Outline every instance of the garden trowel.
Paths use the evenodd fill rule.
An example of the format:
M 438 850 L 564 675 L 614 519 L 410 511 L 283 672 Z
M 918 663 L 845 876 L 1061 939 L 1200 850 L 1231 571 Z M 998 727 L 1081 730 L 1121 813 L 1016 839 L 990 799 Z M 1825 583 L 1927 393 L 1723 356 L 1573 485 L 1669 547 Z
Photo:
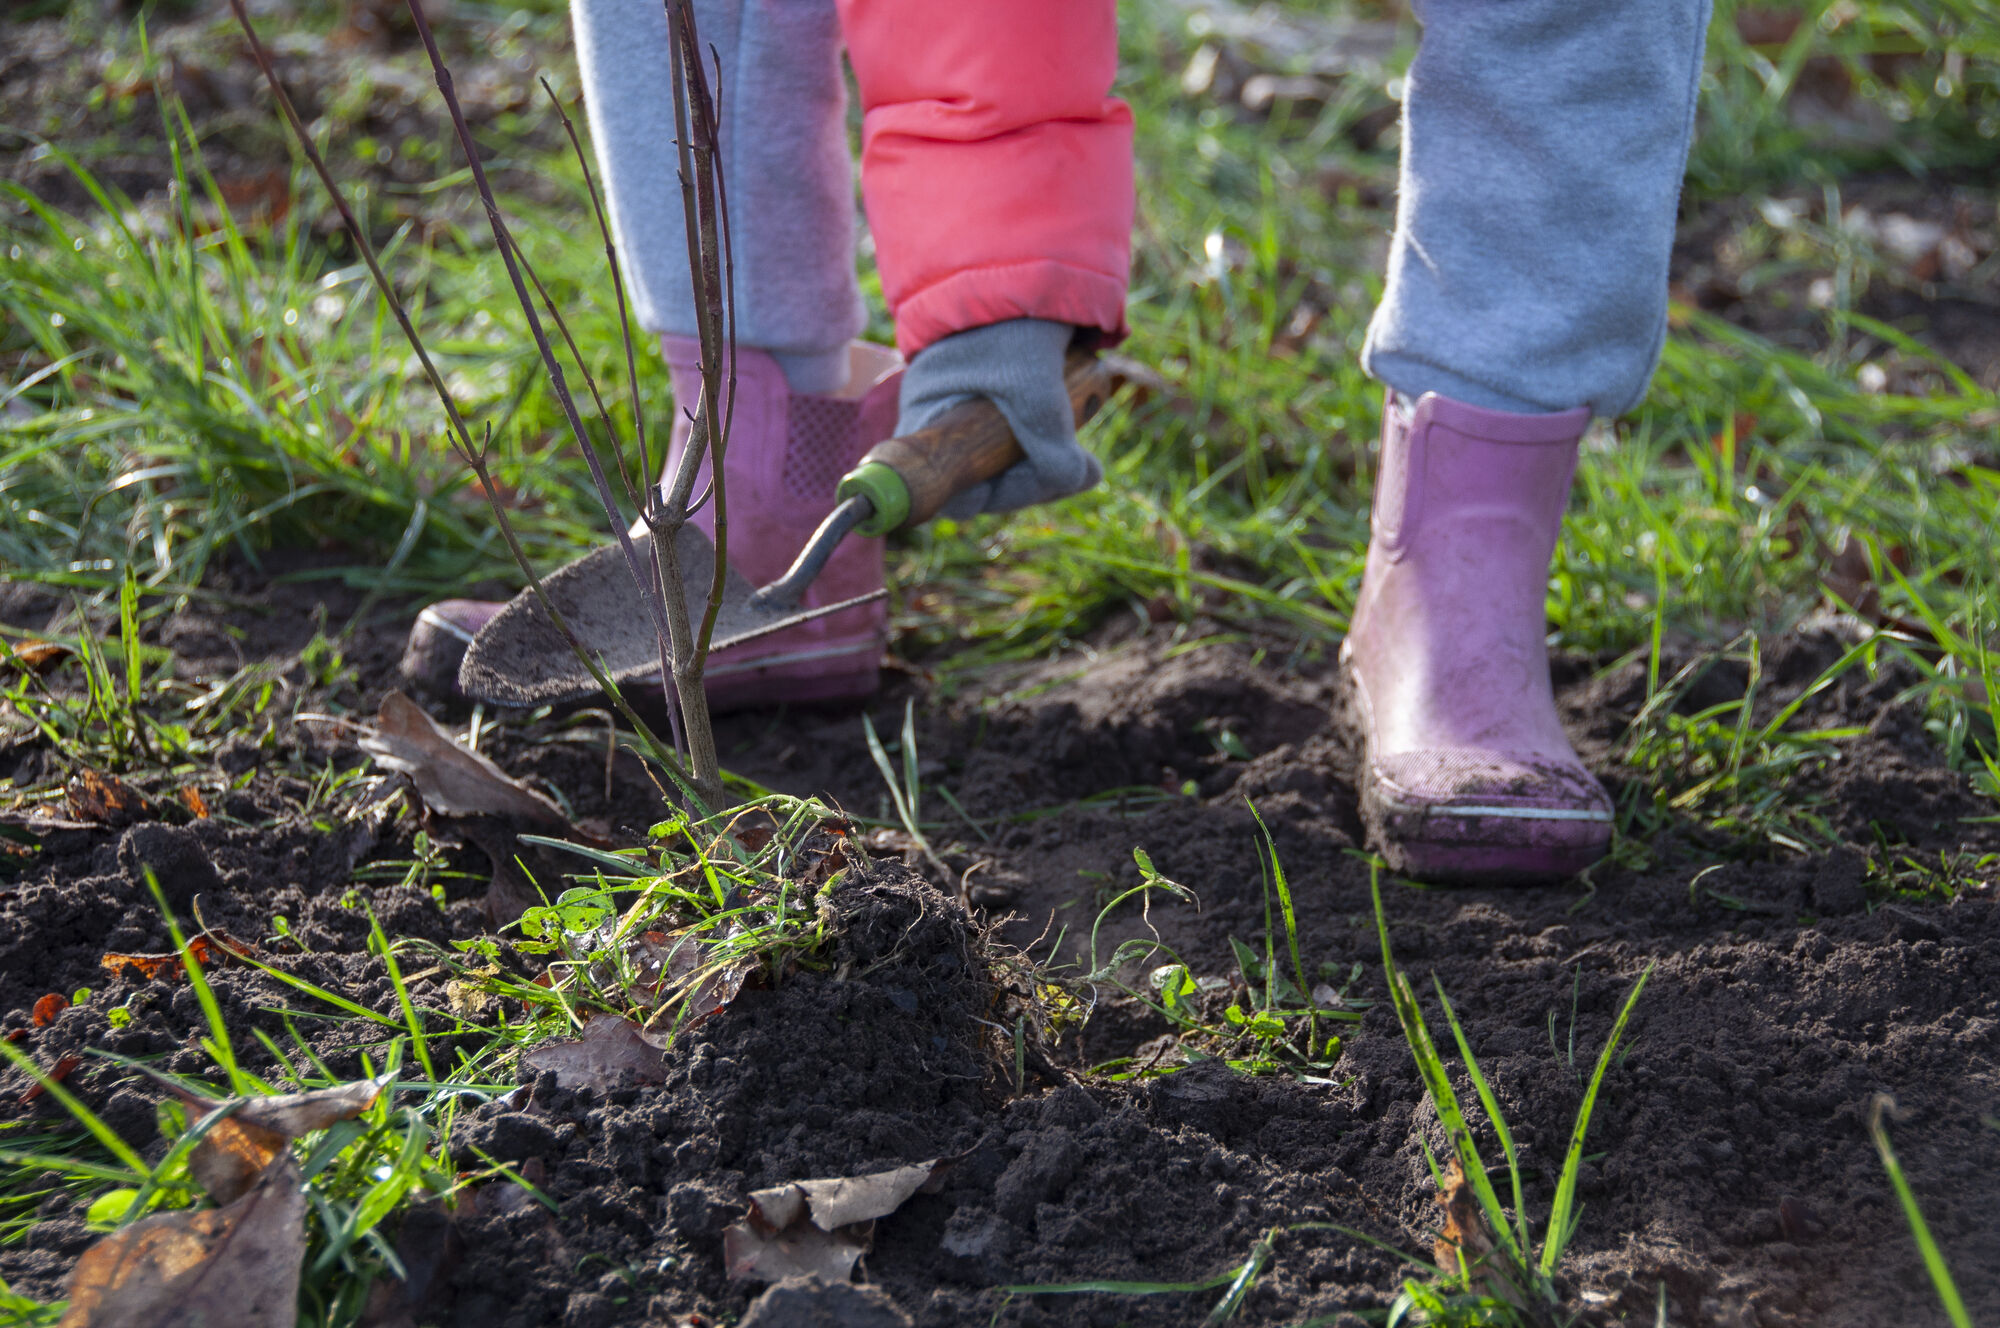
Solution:
M 805 545 L 788 571 L 768 586 L 757 588 L 728 566 L 710 648 L 717 650 L 878 598 L 884 592 L 827 605 L 802 608 L 803 597 L 841 541 L 851 534 L 878 536 L 930 519 L 954 496 L 1002 473 L 1025 456 L 1004 417 L 990 401 L 978 399 L 958 405 L 923 430 L 876 444 L 838 485 L 836 507 Z M 474 638 L 458 670 L 460 689 L 473 699 L 510 706 L 552 705 L 595 693 L 593 676 L 557 631 L 531 588 L 512 599 Z M 612 542 L 544 577 L 543 588 L 571 631 L 613 680 L 623 685 L 659 676 L 660 648 L 652 616 L 645 607 L 622 546 Z M 1118 375 L 1092 352 L 1072 349 L 1065 367 L 1065 384 L 1080 426 L 1118 385 Z M 706 610 L 716 554 L 709 537 L 690 523 L 678 533 L 677 546 L 692 621 L 698 624 Z M 632 537 L 642 567 L 654 565 L 650 531 Z

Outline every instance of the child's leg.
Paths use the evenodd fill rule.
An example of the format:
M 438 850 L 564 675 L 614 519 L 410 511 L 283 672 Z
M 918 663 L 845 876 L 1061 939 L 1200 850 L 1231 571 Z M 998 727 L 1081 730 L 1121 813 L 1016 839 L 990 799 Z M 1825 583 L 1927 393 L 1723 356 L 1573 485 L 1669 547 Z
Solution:
M 1006 415 L 1028 458 L 998 479 L 961 494 L 944 510 L 954 516 L 1016 508 L 1061 497 L 1097 483 L 1102 469 L 1077 443 L 1062 374 L 1065 348 L 1080 327 L 1107 339 L 1122 331 L 1133 205 L 1130 111 L 1110 90 L 1117 71 L 1116 5 L 1105 0 L 840 0 L 842 22 L 864 110 L 862 182 L 885 297 L 896 316 L 899 346 L 913 358 L 902 388 L 899 431 L 919 429 L 962 399 L 987 397 Z
M 1384 297 L 1371 325 L 1363 362 L 1371 373 L 1413 400 L 1429 390 L 1479 406 L 1517 412 L 1554 412 L 1584 405 L 1606 417 L 1628 410 L 1642 398 L 1665 332 L 1667 266 L 1692 123 L 1709 5 L 1701 0 L 1413 0 L 1424 34 L 1407 82 L 1397 225 Z
M 700 39 L 716 51 L 721 154 L 734 262 L 737 355 L 726 472 L 731 564 L 757 585 L 781 574 L 832 506 L 836 481 L 893 425 L 897 356 L 883 348 L 850 344 L 866 322 L 854 268 L 854 180 L 847 142 L 839 24 L 833 0 L 693 0 Z M 661 333 L 678 406 L 691 406 L 699 391 L 699 359 L 676 155 L 665 15 L 659 0 L 573 0 L 580 72 L 627 276 L 645 326 Z M 804 624 L 713 655 L 707 669 L 709 698 L 716 706 L 839 699 L 874 690 L 886 619 L 879 602 Z M 808 607 L 834 603 L 881 589 L 884 568 L 881 542 L 851 538 L 840 547 L 805 597 Z M 686 444 L 685 414 L 677 411 L 673 455 Z M 712 503 L 696 513 L 694 524 L 713 534 Z
M 1581 869 L 1603 853 L 1611 835 L 1611 802 L 1572 750 L 1555 708 L 1545 647 L 1547 575 L 1584 429 L 1592 413 L 1616 414 L 1641 399 L 1664 338 L 1667 266 L 1697 84 L 1708 0 L 1415 0 L 1425 30 L 1405 100 L 1402 193 L 1386 292 L 1371 327 L 1363 362 L 1389 385 L 1366 573 L 1342 656 L 1366 750 L 1362 809 L 1376 845 L 1399 871 L 1486 881 L 1553 877 Z
M 720 61 L 720 134 L 734 264 L 737 349 L 731 431 L 725 461 L 730 523 L 729 562 L 757 584 L 783 572 L 833 503 L 835 483 L 895 423 L 897 357 L 891 350 L 851 342 L 866 321 L 852 262 L 855 216 L 834 0 L 693 0 L 700 37 Z M 573 18 L 588 115 L 625 280 L 642 327 L 661 335 L 677 405 L 691 406 L 700 391 L 699 358 L 676 152 L 667 22 L 660 0 L 573 0 Z M 709 699 L 718 706 L 866 696 L 875 686 L 886 617 L 879 602 L 816 620 L 713 655 L 708 664 Z M 427 607 L 412 633 L 404 671 L 434 687 L 451 689 L 466 642 L 499 609 L 497 604 L 456 599 Z M 850 537 L 833 556 L 805 599 L 811 607 L 879 591 L 884 579 L 881 542 Z M 686 414 L 676 411 L 670 457 L 687 442 Z M 699 509 L 694 524 L 713 533 L 714 504 Z
M 840 31 L 833 0 L 694 0 L 699 34 L 720 55 L 720 135 L 731 222 L 739 344 L 771 353 L 796 392 L 835 392 L 848 381 L 847 345 L 866 322 L 854 270 L 853 173 L 846 146 L 845 89 L 840 70 Z M 573 0 L 573 21 L 588 116 L 624 271 L 641 325 L 654 332 L 687 337 L 696 333 L 675 150 L 667 23 L 660 0 Z

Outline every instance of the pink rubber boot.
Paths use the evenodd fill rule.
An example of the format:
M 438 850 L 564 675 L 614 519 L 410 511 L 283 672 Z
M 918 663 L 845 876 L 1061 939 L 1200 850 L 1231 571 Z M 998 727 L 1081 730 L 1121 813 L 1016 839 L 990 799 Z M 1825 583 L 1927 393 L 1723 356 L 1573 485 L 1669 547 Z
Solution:
M 868 449 L 894 432 L 902 358 L 887 348 L 857 341 L 851 347 L 848 386 L 835 396 L 793 394 L 777 362 L 761 351 L 739 347 L 736 356 L 736 399 L 725 461 L 729 561 L 755 585 L 765 585 L 785 571 L 832 507 L 837 483 Z M 875 691 L 886 634 L 886 606 L 879 601 L 792 627 L 711 655 L 706 665 L 706 691 L 715 709 L 866 698 Z M 807 608 L 849 599 L 883 588 L 883 541 L 848 535 L 804 597 Z M 691 337 L 662 336 L 676 402 L 692 404 L 700 395 L 699 343 Z M 688 417 L 678 409 L 666 473 L 670 475 L 688 434 Z M 698 510 L 693 521 L 713 537 L 713 502 Z M 705 464 L 695 494 L 708 487 Z
M 1603 788 L 1578 759 L 1555 713 L 1546 648 L 1545 586 L 1589 410 L 1549 415 L 1519 415 L 1483 409 L 1429 393 L 1413 404 L 1390 391 L 1386 404 L 1370 544 L 1362 588 L 1341 657 L 1365 751 L 1361 796 L 1363 818 L 1375 846 L 1395 871 L 1427 879 L 1487 883 L 1544 880 L 1572 875 L 1602 856 L 1609 842 L 1613 809 Z
M 830 396 L 792 394 L 777 363 L 761 350 L 737 348 L 737 398 L 725 466 L 729 524 L 728 560 L 757 586 L 782 574 L 834 503 L 836 483 L 872 445 L 893 433 L 902 360 L 893 350 L 857 341 L 850 349 L 850 381 L 841 393 Z M 880 601 L 793 627 L 710 656 L 705 688 L 715 709 L 865 698 L 876 689 L 887 614 Z M 504 606 L 498 602 L 458 599 L 427 605 L 410 632 L 401 668 L 407 678 L 442 694 L 455 693 L 458 667 L 474 635 Z M 803 600 L 809 607 L 865 595 L 883 587 L 882 541 L 848 535 Z M 677 403 L 692 403 L 699 396 L 699 345 L 692 338 L 662 337 Z M 687 417 L 678 411 L 669 456 L 677 458 L 688 433 Z M 693 521 L 713 537 L 713 505 L 698 511 Z M 707 487 L 705 466 L 696 494 Z

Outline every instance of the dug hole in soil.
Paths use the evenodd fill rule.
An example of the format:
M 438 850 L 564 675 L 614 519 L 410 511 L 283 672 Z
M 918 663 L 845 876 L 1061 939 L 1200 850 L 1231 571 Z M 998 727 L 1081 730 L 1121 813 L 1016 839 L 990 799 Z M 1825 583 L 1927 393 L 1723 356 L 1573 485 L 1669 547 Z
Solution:
M 1169 652 L 1164 635 L 1116 635 L 942 702 L 903 680 L 875 708 L 884 733 L 915 694 L 925 787 L 946 786 L 980 824 L 944 834 L 947 873 L 887 837 L 831 898 L 830 967 L 744 994 L 669 1051 L 664 1082 L 592 1095 L 540 1080 L 463 1115 L 452 1144 L 516 1163 L 561 1205 L 555 1216 L 501 1192 L 449 1215 L 418 1209 L 397 1237 L 432 1283 L 384 1324 L 602 1326 L 736 1321 L 758 1289 L 726 1279 L 721 1235 L 758 1188 L 951 1157 L 939 1185 L 880 1221 L 860 1270 L 919 1324 L 1200 1324 L 1222 1293 L 1010 1295 L 999 1288 L 1096 1280 L 1202 1282 L 1242 1262 L 1267 1231 L 1285 1229 L 1235 1323 L 1359 1323 L 1388 1304 L 1407 1270 L 1382 1249 L 1309 1223 L 1338 1223 L 1426 1257 L 1440 1216 L 1424 1150 L 1445 1145 L 1385 996 L 1347 736 L 1334 725 L 1335 673 L 1326 653 L 1231 639 Z M 2000 1228 L 1987 1207 L 2000 1153 L 2000 926 L 1990 887 L 1940 901 L 1888 895 L 1867 879 L 1867 854 L 2000 849 L 1990 806 L 1944 764 L 1894 664 L 1873 680 L 1855 672 L 1809 702 L 1800 722 L 1867 730 L 1799 784 L 1849 847 L 1730 863 L 1690 884 L 1712 857 L 1670 833 L 1644 870 L 1599 870 L 1591 888 L 1384 889 L 1395 954 L 1433 1015 L 1432 975 L 1443 982 L 1521 1148 L 1530 1214 L 1544 1218 L 1589 1068 L 1640 971 L 1656 965 L 1595 1109 L 1565 1289 L 1582 1322 L 1699 1325 L 1925 1325 L 1945 1322 L 1865 1128 L 1871 1099 L 1891 1093 L 1898 1153 L 1977 1322 L 2000 1322 Z M 444 899 L 357 871 L 412 853 L 409 814 L 316 825 L 310 784 L 275 770 L 277 755 L 359 763 L 323 726 L 300 725 L 218 756 L 217 784 L 252 775 L 205 819 L 53 831 L 0 882 L 0 1032 L 46 1067 L 97 1048 L 205 1074 L 202 1013 L 185 983 L 106 973 L 101 955 L 171 947 L 142 870 L 151 866 L 173 908 L 244 939 L 272 938 L 280 915 L 303 951 L 272 962 L 381 1011 L 397 1008 L 386 973 L 366 949 L 369 908 L 391 935 L 458 941 L 487 933 L 480 879 L 451 878 Z M 1133 847 L 1199 895 L 1200 908 L 1155 901 L 1149 921 L 1200 977 L 1235 973 L 1231 938 L 1263 951 L 1267 900 L 1249 801 L 1269 825 L 1296 898 L 1305 967 L 1359 975 L 1347 995 L 1369 1005 L 1326 1084 L 1244 1077 L 1212 1062 L 1134 1084 L 1087 1073 L 1093 1062 L 1161 1055 L 1164 1024 L 1106 989 L 1079 1045 L 1022 1076 L 991 1025 L 993 945 L 1062 942 L 1072 963 L 1102 899 L 1139 881 Z M 724 763 L 770 786 L 873 813 L 883 790 L 853 711 L 728 717 Z M 558 788 L 579 818 L 629 838 L 659 816 L 659 797 L 634 759 L 619 757 L 607 798 L 602 749 L 522 727 L 490 731 L 486 748 L 510 773 Z M 239 585 L 229 609 L 192 609 L 154 632 L 188 678 L 224 677 L 249 656 L 288 669 L 313 630 L 289 595 Z M 1558 667 L 1564 714 L 1587 759 L 1616 784 L 1613 750 L 1646 696 L 1645 666 L 1566 658 Z M 52 1194 L 22 1238 L 0 1247 L 0 1274 L 20 1293 L 52 1299 L 93 1234 L 66 1199 Z M 153 1089 L 126 1070 L 83 1056 L 67 1083 L 133 1145 L 158 1156 Z M 365 716 L 390 686 L 406 618 L 382 614 L 347 640 L 354 676 L 314 704 Z M 258 1065 L 253 1027 L 281 1038 L 296 994 L 249 968 L 217 968 L 212 977 L 246 1061 Z M 1768 705 L 1795 694 L 1846 647 L 1829 626 L 1766 645 Z M 336 1073 L 359 1073 L 365 1029 L 293 1017 Z M 60 772 L 39 737 L 16 734 L 0 751 L 17 788 Z M 0 1082 L 0 1120 L 60 1119 L 62 1109 L 13 1072 Z M 96 994 L 38 1026 L 28 1012 L 40 997 L 84 987 Z M 1109 919 L 1101 947 L 1142 930 L 1135 909 Z M 338 624 L 356 603 L 334 592 L 326 619 Z M 6 616 L 35 629 L 31 596 Z

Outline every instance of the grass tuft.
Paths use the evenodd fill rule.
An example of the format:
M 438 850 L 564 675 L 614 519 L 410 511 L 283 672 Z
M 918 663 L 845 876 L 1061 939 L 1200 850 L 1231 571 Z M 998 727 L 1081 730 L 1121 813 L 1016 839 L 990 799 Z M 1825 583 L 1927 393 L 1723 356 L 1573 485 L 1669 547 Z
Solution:
M 1535 1243 L 1524 1203 L 1520 1161 L 1509 1128 L 1441 984 L 1436 989 L 1448 1027 L 1481 1106 L 1500 1143 L 1513 1198 L 1511 1214 L 1494 1189 L 1474 1133 L 1408 978 L 1395 965 L 1381 896 L 1378 863 L 1371 877 L 1371 891 L 1384 971 L 1401 1029 L 1452 1150 L 1448 1174 L 1430 1159 L 1447 1212 L 1446 1228 L 1439 1238 L 1440 1276 L 1437 1285 L 1406 1284 L 1390 1317 L 1392 1321 L 1550 1325 L 1558 1322 L 1562 1298 L 1553 1279 L 1581 1219 L 1575 1192 L 1588 1130 L 1598 1095 L 1632 1013 L 1653 969 L 1649 964 L 1624 1000 L 1579 1104 L 1539 1247 Z M 1460 1187 L 1470 1190 L 1472 1203 L 1464 1204 Z

